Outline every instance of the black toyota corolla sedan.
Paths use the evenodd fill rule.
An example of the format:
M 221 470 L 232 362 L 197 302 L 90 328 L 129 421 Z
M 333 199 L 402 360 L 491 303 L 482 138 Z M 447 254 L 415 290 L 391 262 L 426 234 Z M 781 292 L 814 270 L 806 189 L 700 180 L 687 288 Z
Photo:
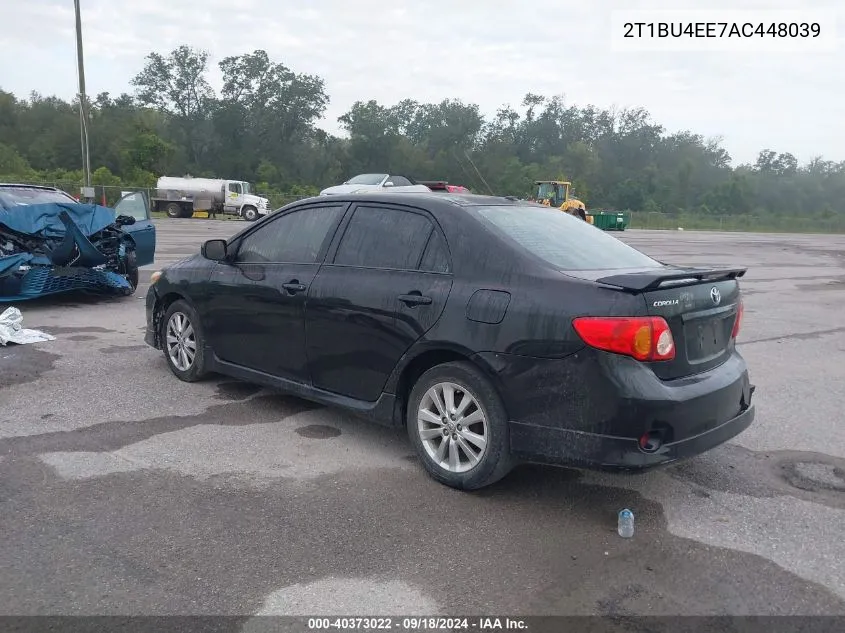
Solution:
M 745 269 L 690 269 L 665 265 L 577 218 L 554 209 L 512 199 L 463 194 L 375 193 L 314 198 L 292 203 L 227 240 L 208 240 L 197 254 L 154 274 L 147 298 L 147 343 L 161 350 L 175 376 L 190 383 L 213 371 L 344 409 L 388 426 L 404 426 L 426 470 L 439 482 L 461 489 L 476 489 L 495 482 L 521 461 L 604 469 L 643 470 L 704 452 L 743 432 L 753 421 L 752 384 L 735 343 L 743 312 L 738 281 Z

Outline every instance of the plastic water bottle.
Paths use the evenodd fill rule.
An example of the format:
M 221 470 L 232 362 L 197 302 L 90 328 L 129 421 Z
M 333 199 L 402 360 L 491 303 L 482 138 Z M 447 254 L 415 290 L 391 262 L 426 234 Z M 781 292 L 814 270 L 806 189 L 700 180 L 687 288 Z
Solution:
M 634 514 L 627 508 L 621 511 L 618 516 L 618 533 L 623 538 L 631 538 L 634 534 Z

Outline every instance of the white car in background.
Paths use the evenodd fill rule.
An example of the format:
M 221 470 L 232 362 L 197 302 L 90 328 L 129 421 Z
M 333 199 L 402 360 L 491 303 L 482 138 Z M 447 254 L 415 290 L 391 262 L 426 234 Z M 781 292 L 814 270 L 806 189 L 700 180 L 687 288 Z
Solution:
M 319 195 L 335 195 L 362 192 L 385 191 L 410 192 L 431 192 L 427 186 L 418 184 L 403 176 L 380 173 L 359 174 L 340 185 L 329 187 L 321 191 Z

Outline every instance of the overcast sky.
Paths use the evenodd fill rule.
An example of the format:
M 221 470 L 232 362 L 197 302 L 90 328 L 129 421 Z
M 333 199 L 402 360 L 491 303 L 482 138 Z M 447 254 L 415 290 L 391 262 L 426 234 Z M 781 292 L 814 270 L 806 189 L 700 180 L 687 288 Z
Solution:
M 643 106 L 670 131 L 688 129 L 706 136 L 720 136 L 735 162 L 752 162 L 762 147 L 795 154 L 803 164 L 818 154 L 832 160 L 845 160 L 845 9 L 841 10 L 836 28 L 839 42 L 834 52 L 613 52 L 610 15 L 617 9 L 689 8 L 720 5 L 734 9 L 833 9 L 837 3 L 823 0 L 699 2 L 692 0 L 394 0 L 390 2 L 366 0 L 81 0 L 88 94 L 131 92 L 130 79 L 142 69 L 145 55 L 154 50 L 165 54 L 182 43 L 209 50 L 212 85 L 219 86 L 218 60 L 262 48 L 295 71 L 323 76 L 331 103 L 321 127 L 337 133 L 337 118 L 356 100 L 374 99 L 389 105 L 407 97 L 427 102 L 452 97 L 479 104 L 484 112 L 492 115 L 503 102 L 518 106 L 524 93 L 563 94 L 570 103 L 606 107 Z M 4 24 L 0 30 L 0 88 L 25 97 L 32 91 L 71 99 L 77 90 L 73 0 L 0 0 Z

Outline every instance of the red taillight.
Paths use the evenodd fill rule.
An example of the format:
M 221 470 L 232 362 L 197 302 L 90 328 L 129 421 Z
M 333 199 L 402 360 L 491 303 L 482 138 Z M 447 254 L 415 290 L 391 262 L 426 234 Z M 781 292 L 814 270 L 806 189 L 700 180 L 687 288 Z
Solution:
M 665 319 L 661 317 L 580 317 L 573 320 L 575 330 L 585 343 L 597 349 L 629 356 L 641 361 L 661 361 L 675 359 L 675 346 L 671 331 Z
M 740 297 L 738 304 L 736 317 L 731 336 L 732 339 L 735 339 L 738 335 L 744 313 L 744 307 L 742 299 Z

